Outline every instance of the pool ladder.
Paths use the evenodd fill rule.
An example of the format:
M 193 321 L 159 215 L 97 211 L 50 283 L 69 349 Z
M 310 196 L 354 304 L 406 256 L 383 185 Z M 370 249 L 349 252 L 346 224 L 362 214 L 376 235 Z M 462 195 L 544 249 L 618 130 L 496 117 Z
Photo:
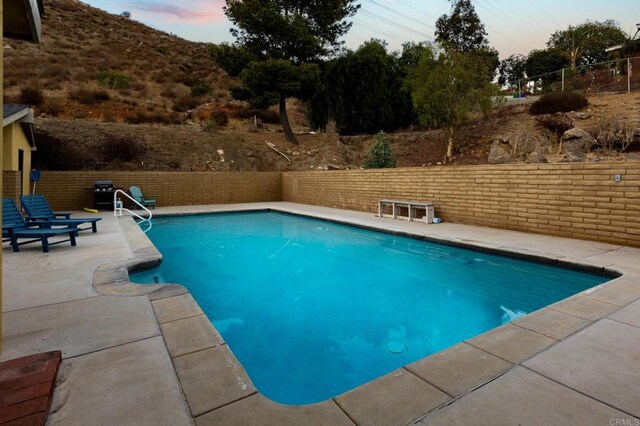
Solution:
M 143 232 L 147 232 L 151 229 L 152 225 L 151 218 L 152 220 L 152 212 L 143 205 L 133 198 L 128 194 L 122 190 L 119 189 L 114 192 L 113 207 L 114 205 L 114 216 L 122 216 L 122 212 L 123 210 L 140 220 L 140 223 L 147 223 L 149 226 L 145 229 L 143 229 Z M 118 198 L 118 194 L 121 194 L 130 200 L 136 205 L 148 213 L 148 217 L 146 218 L 137 213 L 130 210 L 124 207 L 122 200 Z

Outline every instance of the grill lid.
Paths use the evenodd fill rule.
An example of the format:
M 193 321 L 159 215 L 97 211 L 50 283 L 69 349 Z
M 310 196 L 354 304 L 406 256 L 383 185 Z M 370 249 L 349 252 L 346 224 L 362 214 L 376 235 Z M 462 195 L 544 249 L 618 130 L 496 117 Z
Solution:
M 110 180 L 99 180 L 94 182 L 94 190 L 99 191 L 113 190 L 113 182 Z

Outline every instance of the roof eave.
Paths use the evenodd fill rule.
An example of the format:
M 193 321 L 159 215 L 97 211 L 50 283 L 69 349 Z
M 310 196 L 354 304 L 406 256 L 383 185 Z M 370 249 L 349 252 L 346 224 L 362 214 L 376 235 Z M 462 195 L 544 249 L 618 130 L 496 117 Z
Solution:
M 43 14 L 43 8 L 41 0 L 2 0 L 4 12 L 3 35 L 8 38 L 22 39 L 39 43 L 41 40 L 41 17 Z
M 24 123 L 34 123 L 34 110 L 31 108 L 25 108 L 7 117 L 3 117 L 3 127 L 4 127 L 15 122 Z

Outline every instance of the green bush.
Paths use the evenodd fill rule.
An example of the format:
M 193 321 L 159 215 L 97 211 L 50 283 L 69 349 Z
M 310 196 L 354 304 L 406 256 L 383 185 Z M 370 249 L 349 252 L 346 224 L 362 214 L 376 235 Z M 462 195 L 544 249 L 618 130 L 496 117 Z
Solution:
M 569 92 L 556 92 L 543 95 L 535 102 L 531 106 L 529 110 L 531 114 L 535 115 L 548 114 L 552 114 L 560 112 L 566 112 L 579 110 L 587 106 L 588 102 L 587 98 L 581 94 Z
M 195 98 L 207 95 L 211 93 L 211 88 L 208 84 L 204 83 L 198 83 L 191 87 L 191 96 Z
M 376 136 L 376 140 L 370 152 L 370 156 L 371 158 L 364 163 L 364 167 L 368 169 L 379 168 L 396 168 L 396 163 L 392 153 L 386 136 L 383 132 L 379 132 Z
M 132 78 L 121 73 L 114 71 L 105 71 L 97 74 L 96 78 L 98 82 L 110 88 L 115 89 L 128 89 Z

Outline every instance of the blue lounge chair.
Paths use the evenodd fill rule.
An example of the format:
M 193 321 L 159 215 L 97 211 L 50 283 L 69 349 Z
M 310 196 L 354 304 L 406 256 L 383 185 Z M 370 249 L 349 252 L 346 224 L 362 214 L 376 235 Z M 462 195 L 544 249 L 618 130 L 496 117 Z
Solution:
M 71 218 L 71 212 L 54 212 L 42 194 L 20 196 L 20 200 L 23 208 L 26 212 L 28 221 L 46 221 L 53 226 L 70 226 L 77 227 L 79 231 L 91 229 L 93 233 L 97 233 L 97 222 L 102 218 Z M 91 223 L 91 227 L 80 228 L 80 224 Z
M 9 240 L 14 252 L 19 252 L 19 245 L 40 241 L 42 245 L 43 252 L 48 252 L 50 245 L 58 244 L 70 241 L 72 246 L 76 246 L 75 234 L 77 233 L 78 229 L 72 226 L 65 228 L 52 229 L 50 224 L 45 221 L 41 221 L 28 223 L 21 214 L 15 202 L 9 198 L 3 198 L 2 209 L 2 232 L 3 242 Z M 47 238 L 64 234 L 68 234 L 70 238 L 50 243 Z M 18 239 L 29 238 L 29 241 L 18 242 Z
M 132 197 L 133 198 L 140 204 L 146 207 L 146 206 L 150 206 L 154 209 L 155 209 L 156 201 L 155 197 L 150 197 L 149 199 L 145 199 L 139 187 L 135 186 L 131 186 L 129 189 Z

